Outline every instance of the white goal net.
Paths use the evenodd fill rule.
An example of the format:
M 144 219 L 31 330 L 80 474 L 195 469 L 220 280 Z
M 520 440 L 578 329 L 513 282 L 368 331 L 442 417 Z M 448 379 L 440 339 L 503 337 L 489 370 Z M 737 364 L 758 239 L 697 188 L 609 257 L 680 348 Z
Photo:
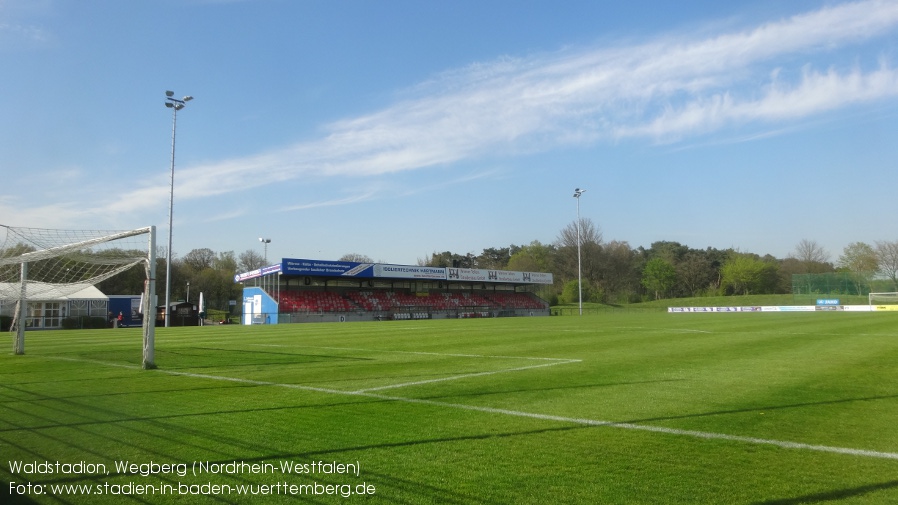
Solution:
M 874 293 L 870 292 L 868 296 L 868 304 L 872 306 L 875 305 L 898 305 L 898 292 L 886 292 Z
M 155 282 L 155 226 L 123 231 L 85 230 L 61 230 L 7 226 L 0 224 L 0 316 L 11 317 L 10 330 L 16 333 L 14 348 L 15 354 L 24 354 L 24 336 L 31 320 L 25 315 L 39 311 L 56 311 L 56 318 L 64 317 L 59 308 L 60 300 L 74 299 L 100 282 L 143 264 L 145 272 L 141 304 L 143 316 L 143 368 L 154 368 Z

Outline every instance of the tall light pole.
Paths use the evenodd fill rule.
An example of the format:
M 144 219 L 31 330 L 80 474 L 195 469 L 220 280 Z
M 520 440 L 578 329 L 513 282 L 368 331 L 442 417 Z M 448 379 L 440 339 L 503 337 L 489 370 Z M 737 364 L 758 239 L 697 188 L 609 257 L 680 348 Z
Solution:
M 173 115 L 172 128 L 170 190 L 168 234 L 168 247 L 166 263 L 166 286 L 164 327 L 169 327 L 170 319 L 171 269 L 172 243 L 173 190 L 174 184 L 175 150 L 176 126 L 177 112 L 185 107 L 187 102 L 194 98 L 191 96 L 185 96 L 181 100 L 173 98 L 174 91 L 165 91 L 166 97 L 165 106 L 172 109 Z
M 578 267 L 578 287 L 579 309 L 579 315 L 582 315 L 582 284 L 581 261 L 581 245 L 580 222 L 580 196 L 587 190 L 579 188 L 575 188 L 573 197 L 577 199 L 577 245 Z
M 269 243 L 271 243 L 271 238 L 265 238 L 259 237 L 259 241 L 264 244 L 264 250 L 263 263 L 262 267 L 268 266 L 267 259 L 267 248 Z M 264 275 L 259 279 L 262 283 L 263 288 L 267 291 L 266 286 L 268 280 Z
M 267 266 L 267 248 L 269 243 L 271 243 L 271 239 L 269 238 L 261 238 L 260 236 L 259 241 L 264 244 L 264 254 L 263 258 L 264 264 L 263 266 Z

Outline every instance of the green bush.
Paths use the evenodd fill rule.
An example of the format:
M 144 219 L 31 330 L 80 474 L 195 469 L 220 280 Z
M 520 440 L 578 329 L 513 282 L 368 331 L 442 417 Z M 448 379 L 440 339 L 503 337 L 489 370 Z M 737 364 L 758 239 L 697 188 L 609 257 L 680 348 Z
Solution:
M 563 303 L 572 304 L 579 302 L 578 280 L 572 280 L 565 283 L 560 299 Z M 593 294 L 589 284 L 585 282 L 583 285 L 582 294 L 582 298 L 584 302 L 590 301 Z

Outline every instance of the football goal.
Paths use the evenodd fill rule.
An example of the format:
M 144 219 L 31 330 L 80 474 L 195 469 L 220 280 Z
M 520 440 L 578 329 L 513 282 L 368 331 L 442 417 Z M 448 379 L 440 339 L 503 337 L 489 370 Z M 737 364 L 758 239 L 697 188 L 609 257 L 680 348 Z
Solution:
M 872 292 L 868 294 L 868 303 L 870 306 L 877 305 L 893 305 L 898 306 L 898 292 L 884 292 L 874 293 Z
M 98 283 L 138 266 L 143 266 L 145 273 L 139 311 L 143 314 L 143 368 L 155 368 L 154 354 L 156 250 L 154 226 L 124 231 L 42 229 L 0 225 L 0 251 L 0 314 L 11 318 L 10 331 L 15 333 L 14 354 L 25 354 L 25 329 L 39 327 L 48 320 L 55 321 L 77 314 L 91 315 L 91 308 L 83 298 L 90 298 L 85 293 L 98 292 L 94 286 Z M 105 310 L 105 303 L 99 310 Z M 82 305 L 73 305 L 80 301 Z

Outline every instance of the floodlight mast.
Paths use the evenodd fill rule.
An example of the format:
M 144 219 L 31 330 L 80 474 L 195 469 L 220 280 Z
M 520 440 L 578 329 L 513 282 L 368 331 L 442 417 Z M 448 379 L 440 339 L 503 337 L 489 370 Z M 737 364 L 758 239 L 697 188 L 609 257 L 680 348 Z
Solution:
M 271 239 L 269 238 L 261 238 L 260 236 L 259 241 L 264 244 L 264 254 L 263 258 L 264 266 L 267 266 L 267 248 L 269 243 L 271 243 Z
M 580 221 L 580 196 L 587 190 L 579 188 L 575 188 L 573 197 L 577 199 L 577 245 L 578 267 L 578 291 L 579 315 L 582 316 L 582 285 L 581 262 L 581 244 Z
M 165 92 L 166 98 L 165 106 L 172 109 L 173 116 L 172 123 L 171 159 L 170 176 L 170 194 L 169 207 L 168 246 L 166 262 L 166 289 L 164 319 L 164 327 L 170 327 L 170 318 L 171 272 L 172 238 L 173 208 L 174 171 L 175 163 L 175 150 L 176 128 L 177 112 L 185 107 L 187 102 L 194 98 L 191 96 L 184 96 L 181 100 L 173 98 L 175 92 L 168 90 Z

